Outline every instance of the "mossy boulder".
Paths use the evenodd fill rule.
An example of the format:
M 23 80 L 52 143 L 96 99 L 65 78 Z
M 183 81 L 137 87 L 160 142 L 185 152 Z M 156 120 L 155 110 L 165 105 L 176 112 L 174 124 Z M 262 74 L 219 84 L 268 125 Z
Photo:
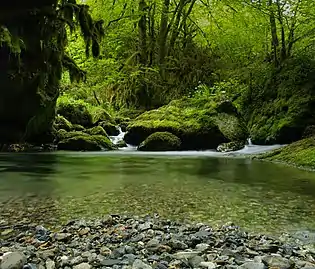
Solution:
M 227 152 L 236 151 L 241 149 L 244 148 L 245 144 L 245 142 L 243 141 L 232 141 L 234 142 L 230 142 L 221 144 L 217 147 L 217 151 L 222 152 Z
M 79 132 L 72 132 L 65 134 L 62 138 L 58 143 L 58 150 L 62 150 L 85 151 L 92 151 L 109 150 L 116 149 L 116 146 L 112 144 L 108 137 L 100 135 L 89 135 L 85 133 Z
M 118 127 L 113 124 L 109 122 L 103 121 L 98 124 L 98 125 L 102 127 L 106 132 L 109 136 L 115 136 L 119 135 L 119 132 L 120 134 Z
M 245 104 L 250 115 L 249 122 L 250 136 L 254 144 L 264 145 L 269 144 L 287 144 L 301 139 L 307 126 L 315 125 L 315 63 L 307 59 L 290 59 L 284 63 L 280 70 L 279 69 L 271 71 L 270 74 L 266 75 L 266 80 L 261 87 L 257 86 L 253 88 L 251 93 Z
M 64 116 L 58 115 L 57 115 L 54 122 L 54 125 L 53 125 L 56 130 L 58 130 L 63 129 L 67 131 L 71 131 L 73 128 L 73 126 L 71 122 L 67 120 Z
M 171 133 L 167 132 L 157 132 L 152 134 L 148 137 L 139 145 L 138 150 L 143 151 L 172 151 L 179 150 L 181 147 L 181 140 L 176 136 Z
M 106 136 L 108 136 L 106 132 L 103 128 L 104 127 L 98 126 L 96 126 L 89 129 L 87 129 L 86 128 L 85 133 L 92 135 L 100 135 L 108 137 Z
M 69 120 L 72 124 L 77 124 L 81 125 L 86 128 L 92 127 L 93 125 L 93 117 L 89 109 L 88 104 L 81 100 L 75 100 L 71 99 L 61 98 L 62 99 L 58 100 L 57 107 L 57 113 Z
M 168 132 L 177 136 L 182 141 L 182 149 L 188 150 L 193 149 L 216 149 L 219 144 L 235 141 L 245 141 L 248 136 L 246 125 L 235 109 L 231 110 L 232 102 L 230 106 L 226 104 L 223 106 L 211 97 L 205 97 L 201 98 L 185 98 L 178 100 L 174 100 L 167 105 L 155 110 L 148 111 L 139 116 L 129 124 L 124 140 L 129 144 L 138 146 L 142 142 L 149 136 L 156 132 Z M 225 111 L 224 107 L 228 107 Z

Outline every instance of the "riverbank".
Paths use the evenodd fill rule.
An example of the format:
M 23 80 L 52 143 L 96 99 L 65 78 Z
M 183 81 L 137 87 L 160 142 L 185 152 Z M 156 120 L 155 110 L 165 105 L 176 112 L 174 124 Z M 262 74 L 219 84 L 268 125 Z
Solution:
M 308 137 L 310 138 L 303 139 L 272 151 L 253 156 L 253 158 L 259 160 L 285 164 L 287 165 L 296 167 L 302 169 L 315 171 L 315 137 Z
M 202 224 L 180 223 L 159 218 L 158 216 L 141 218 L 113 215 L 100 219 L 87 221 L 83 220 L 70 221 L 66 224 L 53 230 L 49 230 L 36 224 L 11 227 L 1 227 L 0 248 L 1 269 L 24 268 L 39 268 L 43 269 L 66 268 L 84 269 L 97 268 L 131 268 L 135 269 L 168 268 L 229 268 L 252 269 L 277 268 L 281 269 L 298 268 L 310 269 L 315 267 L 315 250 L 288 236 L 278 238 L 257 234 L 250 234 L 231 224 L 215 228 Z

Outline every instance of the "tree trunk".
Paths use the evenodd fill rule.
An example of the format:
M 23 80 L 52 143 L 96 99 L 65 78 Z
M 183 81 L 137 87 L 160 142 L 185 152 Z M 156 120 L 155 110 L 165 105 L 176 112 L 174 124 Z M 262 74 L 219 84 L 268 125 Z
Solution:
M 159 50 L 158 57 L 158 61 L 160 68 L 160 73 L 163 80 L 165 77 L 165 73 L 164 62 L 167 50 L 167 43 L 166 45 L 168 30 L 168 16 L 169 10 L 170 0 L 164 0 L 163 6 L 162 9 L 160 27 L 158 41 Z
M 139 0 L 139 6 L 138 10 L 141 15 L 140 19 L 138 23 L 139 37 L 139 63 L 143 65 L 146 65 L 147 63 L 147 35 L 146 14 L 146 10 L 147 6 L 145 2 L 145 0 Z
M 269 0 L 270 16 L 269 15 L 271 31 L 272 42 L 272 49 L 274 61 L 275 66 L 277 67 L 279 66 L 278 51 L 279 42 L 277 34 L 277 31 L 276 22 L 273 9 L 273 5 L 272 0 Z
M 277 1 L 278 18 L 281 28 L 281 44 L 280 61 L 282 62 L 286 59 L 287 55 L 286 43 L 285 32 L 283 21 L 283 14 L 280 5 L 280 1 L 278 0 Z

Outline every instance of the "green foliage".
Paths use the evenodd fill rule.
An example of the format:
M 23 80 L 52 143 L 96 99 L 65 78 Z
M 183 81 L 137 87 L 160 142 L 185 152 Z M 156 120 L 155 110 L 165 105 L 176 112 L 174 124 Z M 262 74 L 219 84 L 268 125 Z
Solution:
M 314 77 L 315 63 L 313 60 L 302 58 L 291 59 L 286 61 L 280 70 L 278 69 L 274 70 L 271 76 L 267 76 L 264 83 L 252 89 L 251 94 L 245 102 L 248 104 L 246 108 L 251 116 L 249 123 L 251 136 L 253 143 L 261 144 L 288 143 L 301 139 L 304 129 L 309 125 L 314 124 L 314 105 L 315 81 Z
M 315 169 L 315 141 L 314 137 L 310 137 L 291 144 L 279 149 L 277 149 L 271 152 L 263 154 L 259 156 L 256 156 L 256 158 L 264 160 L 279 162 L 304 168 L 311 169 Z
M 145 151 L 172 151 L 179 150 L 181 147 L 181 140 L 176 136 L 171 133 L 167 132 L 157 132 L 152 134 L 148 137 L 139 145 L 138 150 Z

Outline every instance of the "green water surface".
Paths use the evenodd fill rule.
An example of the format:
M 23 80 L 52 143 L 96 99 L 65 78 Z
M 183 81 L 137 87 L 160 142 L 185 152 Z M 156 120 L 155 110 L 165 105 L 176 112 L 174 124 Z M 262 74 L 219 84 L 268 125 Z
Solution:
M 71 154 L 59 153 L 50 154 L 11 154 L 0 155 L 0 224 L 4 225 L 18 223 L 38 223 L 46 225 L 55 225 L 70 219 L 82 217 L 98 217 L 111 213 L 139 215 L 157 213 L 166 218 L 204 222 L 215 225 L 232 221 L 236 224 L 251 231 L 264 232 L 276 234 L 291 231 L 315 229 L 315 173 L 270 163 L 242 159 L 220 158 L 200 156 L 164 156 L 117 154 L 105 153 L 101 154 L 75 153 Z

